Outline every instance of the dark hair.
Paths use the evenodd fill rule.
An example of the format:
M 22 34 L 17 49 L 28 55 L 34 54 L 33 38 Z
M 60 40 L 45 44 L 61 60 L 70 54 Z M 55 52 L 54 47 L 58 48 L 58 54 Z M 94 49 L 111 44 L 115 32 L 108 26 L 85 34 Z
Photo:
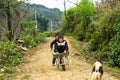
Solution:
M 60 35 L 59 34 L 58 39 L 60 38 L 64 39 L 63 35 Z
M 60 35 L 58 34 L 60 33 L 57 33 L 56 32 L 55 37 Z

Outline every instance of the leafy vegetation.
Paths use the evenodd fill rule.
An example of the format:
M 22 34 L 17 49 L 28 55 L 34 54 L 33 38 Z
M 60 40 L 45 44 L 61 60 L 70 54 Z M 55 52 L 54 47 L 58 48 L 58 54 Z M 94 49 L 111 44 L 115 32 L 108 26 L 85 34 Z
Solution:
M 119 44 L 120 40 L 120 17 L 117 17 L 115 21 L 115 23 L 113 27 L 116 32 L 116 33 L 110 42 L 109 46 L 110 44 L 110 52 L 109 57 L 109 61 L 112 66 L 118 66 L 120 69 L 120 53 L 119 55 L 120 51 L 120 42 Z
M 113 67 L 119 67 L 120 69 L 120 60 L 119 49 L 120 45 L 119 43 L 119 39 L 120 33 L 119 35 L 120 19 L 120 10 L 119 1 L 115 1 L 113 0 L 113 3 L 111 0 L 108 4 L 107 0 L 99 2 L 97 2 L 96 1 L 95 6 L 91 0 L 81 0 L 75 7 L 71 8 L 65 12 L 63 12 L 67 14 L 65 15 L 63 15 L 63 19 L 62 20 L 64 24 L 63 25 L 63 33 L 66 33 L 67 35 L 71 35 L 78 40 L 83 42 L 85 44 L 78 44 L 81 45 L 82 50 L 80 50 L 85 52 L 84 55 L 91 56 L 91 58 L 90 57 L 86 59 L 92 59 L 92 58 L 99 59 L 100 59 L 107 62 L 108 63 Z M 85 53 L 89 53 L 90 54 L 85 54 Z
M 74 8 L 69 9 L 66 14 L 67 14 L 68 19 L 68 21 L 64 15 L 63 18 L 64 24 L 63 28 L 64 32 L 69 33 L 71 33 L 80 40 L 84 40 L 86 35 L 88 31 L 92 16 L 95 14 L 95 8 L 92 2 L 88 0 L 83 0 Z
M 24 47 L 27 48 L 32 47 L 36 47 L 39 43 L 44 42 L 44 40 L 46 36 L 45 34 L 39 32 L 38 29 L 39 28 L 36 28 L 37 23 L 33 18 L 33 14 L 30 14 L 28 10 L 28 6 L 27 5 L 23 5 L 26 3 L 16 0 L 6 0 L 4 1 L 0 0 L 0 80 L 5 80 L 10 78 L 8 77 L 12 75 L 11 74 L 15 73 L 16 69 L 16 65 L 17 67 L 24 59 L 24 55 L 25 55 L 23 51 L 20 47 Z M 38 18 L 39 26 L 42 26 L 42 30 L 45 31 L 47 30 L 46 27 L 43 26 L 48 26 L 48 19 L 41 17 L 41 15 L 38 15 Z M 24 43 L 19 44 L 18 40 L 21 40 L 22 38 L 23 42 Z
M 25 42 L 23 45 L 27 47 L 36 47 L 37 45 L 38 44 L 42 42 L 44 42 L 45 35 L 40 33 L 39 33 L 34 36 L 26 35 L 28 36 L 23 36 L 23 39 Z
M 71 36 L 66 37 L 70 40 L 70 42 L 75 49 L 78 49 L 76 50 L 80 52 L 81 53 L 76 53 L 78 54 L 78 58 L 80 59 L 84 59 L 83 58 L 87 60 L 85 61 L 87 61 L 91 64 L 93 65 L 94 61 L 99 57 L 98 56 L 100 57 L 98 52 L 94 53 L 96 52 L 88 52 L 86 45 L 86 42 L 79 41 L 73 37 Z M 109 68 L 109 64 L 104 63 L 104 71 L 107 72 L 112 75 L 115 74 L 113 75 L 119 79 L 120 77 L 119 76 L 120 72 L 120 68 L 114 67 L 116 68 L 110 67 Z M 103 53 L 102 53 L 103 55 L 105 54 Z M 82 54 L 82 55 L 81 56 L 81 54 Z M 95 56 L 95 54 L 96 54 L 96 55 Z M 79 57 L 79 55 L 80 55 L 80 56 Z M 97 55 L 97 58 L 96 57 Z M 95 60 L 95 58 L 96 58 L 96 59 Z M 76 55 L 76 56 L 77 56 L 77 55 Z
M 10 66 L 14 66 L 23 60 L 23 56 L 22 58 L 23 54 L 20 49 L 17 48 L 15 42 L 12 42 L 8 41 L 6 42 L 0 42 L 0 54 L 1 52 L 0 58 L 1 60 L 0 61 L 1 67 Z
M 16 70 L 15 66 L 16 66 L 24 60 L 23 57 L 24 55 L 22 51 L 18 48 L 17 49 L 16 43 L 12 41 L 13 42 L 10 41 L 6 41 L 8 42 L 0 42 L 0 80 L 5 80 L 7 76 L 7 74 L 13 74 Z
M 24 32 L 23 33 L 22 37 L 25 42 L 23 45 L 27 47 L 34 47 L 38 45 L 36 44 L 43 42 L 45 37 L 45 35 L 41 33 L 38 33 L 35 27 L 36 26 L 36 22 L 34 21 L 28 21 L 23 23 L 22 22 L 22 27 Z

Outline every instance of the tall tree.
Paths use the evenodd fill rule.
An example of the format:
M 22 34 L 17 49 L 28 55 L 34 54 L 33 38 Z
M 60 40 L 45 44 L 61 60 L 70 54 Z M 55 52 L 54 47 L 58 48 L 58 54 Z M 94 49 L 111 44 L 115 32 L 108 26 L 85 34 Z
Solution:
M 81 2 L 79 4 L 78 9 L 80 12 L 81 17 L 83 21 L 82 27 L 83 25 L 83 30 L 85 31 L 88 26 L 90 21 L 90 17 L 94 15 L 95 11 L 95 8 L 93 2 L 92 2 L 89 0 L 81 0 Z
M 7 31 L 6 29 L 8 39 L 11 41 L 12 40 L 16 38 L 14 38 L 15 36 L 16 29 L 17 29 L 19 28 L 15 28 L 17 27 L 15 26 L 20 27 L 20 24 L 22 20 L 22 18 L 21 21 L 18 19 L 21 18 L 21 13 L 22 11 L 20 13 L 19 9 L 20 11 L 21 1 L 19 0 L 20 1 L 16 0 L 3 0 L 5 1 L 1 0 L 0 1 L 0 9 L 2 9 L 1 13 L 2 12 L 4 12 L 4 16 L 5 15 L 3 19 L 6 19 L 6 25 L 7 23 L 6 27 L 7 25 Z
M 8 35 L 9 33 L 8 38 L 10 41 L 13 39 L 12 28 L 11 16 L 11 12 L 10 1 L 8 1 L 6 7 L 7 20 L 8 28 L 9 32 Z

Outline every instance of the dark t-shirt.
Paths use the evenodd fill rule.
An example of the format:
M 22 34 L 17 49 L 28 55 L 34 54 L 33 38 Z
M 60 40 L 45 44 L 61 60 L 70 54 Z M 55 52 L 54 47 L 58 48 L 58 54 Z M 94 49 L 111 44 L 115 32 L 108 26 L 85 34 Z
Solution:
M 55 45 L 55 49 L 54 52 L 63 53 L 64 51 L 68 51 L 68 45 L 66 41 L 65 40 L 62 42 L 57 41 Z

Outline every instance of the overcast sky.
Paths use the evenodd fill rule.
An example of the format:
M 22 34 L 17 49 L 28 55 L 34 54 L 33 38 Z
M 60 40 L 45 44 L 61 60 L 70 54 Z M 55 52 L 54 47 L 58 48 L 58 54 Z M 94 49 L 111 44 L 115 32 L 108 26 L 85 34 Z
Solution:
M 63 11 L 64 9 L 64 0 L 31 0 L 28 2 L 32 3 L 41 4 L 47 6 L 45 7 L 54 8 L 58 8 Z M 67 2 L 67 8 L 69 8 L 75 6 L 74 4 Z M 75 2 L 75 3 L 79 1 L 80 0 L 71 0 L 69 1 Z

